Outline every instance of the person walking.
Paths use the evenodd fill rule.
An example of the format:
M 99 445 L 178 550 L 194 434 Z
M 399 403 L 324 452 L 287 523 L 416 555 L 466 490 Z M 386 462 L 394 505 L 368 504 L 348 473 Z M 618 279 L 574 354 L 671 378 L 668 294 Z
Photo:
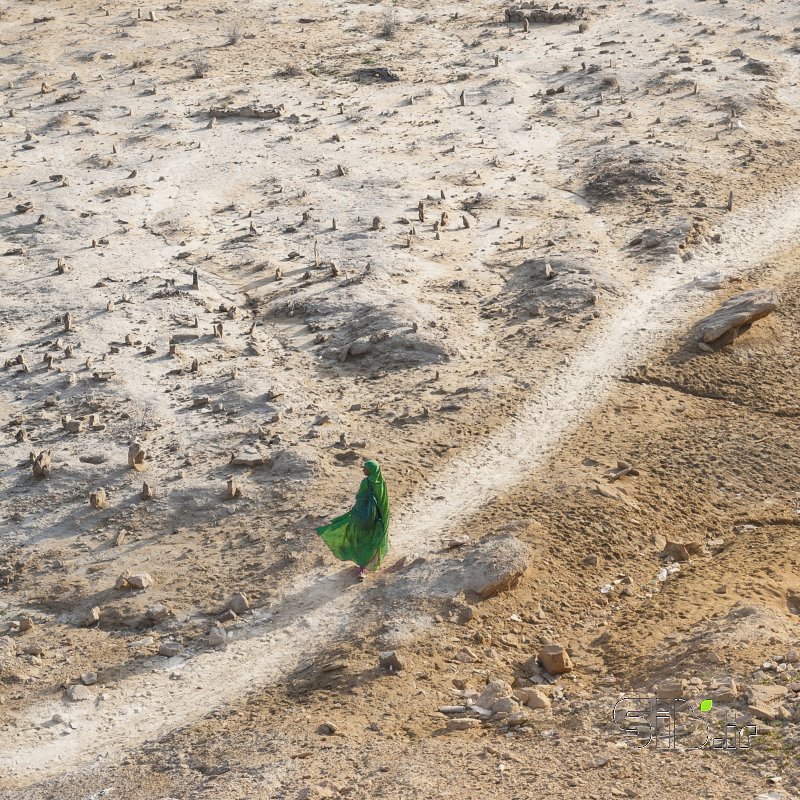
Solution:
M 389 548 L 388 536 L 390 517 L 390 505 L 386 487 L 379 464 L 374 460 L 367 460 L 363 465 L 364 476 L 359 487 L 353 508 L 316 531 L 337 559 L 354 562 L 357 566 L 359 580 L 363 580 L 367 570 L 373 571 L 378 569 Z

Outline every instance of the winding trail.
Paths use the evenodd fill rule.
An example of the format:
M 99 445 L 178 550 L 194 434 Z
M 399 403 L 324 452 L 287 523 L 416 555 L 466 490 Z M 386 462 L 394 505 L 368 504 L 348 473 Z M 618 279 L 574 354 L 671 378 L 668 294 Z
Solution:
M 535 389 L 526 405 L 488 440 L 457 457 L 435 475 L 435 480 L 398 510 L 394 524 L 394 553 L 424 553 L 437 547 L 429 531 L 453 529 L 492 499 L 512 488 L 520 475 L 540 467 L 568 434 L 606 400 L 625 370 L 644 359 L 671 334 L 689 326 L 709 304 L 708 292 L 686 287 L 692 279 L 717 271 L 732 277 L 765 262 L 800 241 L 800 194 L 800 190 L 769 198 L 727 216 L 721 244 L 698 253 L 692 261 L 662 270 L 633 290 L 623 305 L 597 322 L 592 337 L 581 350 Z M 222 651 L 201 654 L 189 659 L 154 659 L 144 663 L 142 672 L 109 690 L 107 699 L 72 705 L 66 711 L 61 698 L 50 698 L 28 709 L 25 716 L 0 730 L 0 777 L 10 785 L 26 786 L 81 766 L 85 770 L 90 757 L 95 765 L 194 721 L 256 688 L 255 675 L 264 686 L 297 667 L 303 660 L 360 625 L 353 603 L 364 590 L 352 586 L 342 570 L 312 573 L 271 611 L 263 614 Z M 60 727 L 41 727 L 55 713 L 67 713 L 76 728 L 64 736 Z

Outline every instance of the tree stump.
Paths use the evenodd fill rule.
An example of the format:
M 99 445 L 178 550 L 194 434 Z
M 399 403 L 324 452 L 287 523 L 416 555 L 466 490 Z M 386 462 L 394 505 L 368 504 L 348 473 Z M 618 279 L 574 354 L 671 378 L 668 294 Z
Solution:
M 144 460 L 145 461 L 146 452 L 139 443 L 135 442 L 129 446 L 128 455 L 128 467 L 139 472 L 145 468 Z

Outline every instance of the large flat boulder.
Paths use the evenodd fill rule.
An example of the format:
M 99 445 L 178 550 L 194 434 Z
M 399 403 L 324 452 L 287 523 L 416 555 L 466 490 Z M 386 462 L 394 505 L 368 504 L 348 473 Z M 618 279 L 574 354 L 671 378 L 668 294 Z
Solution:
M 716 348 L 723 347 L 748 330 L 754 322 L 767 316 L 778 308 L 780 301 L 778 290 L 773 288 L 751 290 L 731 298 L 723 304 L 721 308 L 700 323 L 699 332 L 701 342 Z
M 445 558 L 418 559 L 411 563 L 396 567 L 401 573 L 397 581 L 393 583 L 392 591 L 404 599 L 415 598 L 453 598 L 463 592 L 468 599 L 483 600 L 513 588 L 527 569 L 532 556 L 531 547 L 510 533 L 485 537 L 478 541 L 460 546 Z

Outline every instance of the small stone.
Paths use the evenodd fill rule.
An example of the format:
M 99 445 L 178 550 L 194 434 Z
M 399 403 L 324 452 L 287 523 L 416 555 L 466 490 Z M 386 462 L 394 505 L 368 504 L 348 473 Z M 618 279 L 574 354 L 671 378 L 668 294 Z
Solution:
M 26 616 L 19 619 L 19 631 L 24 632 L 32 630 L 34 626 L 34 621 L 29 617 Z
M 93 607 L 87 615 L 85 622 L 85 627 L 90 627 L 99 623 L 100 619 L 100 607 Z
M 219 646 L 225 644 L 227 641 L 227 635 L 225 629 L 220 626 L 216 626 L 210 630 L 208 637 L 209 644 L 213 646 Z
M 538 659 L 546 671 L 553 675 L 571 672 L 574 668 L 570 658 L 565 648 L 559 645 L 545 645 L 540 651 L 538 655 Z
M 320 735 L 332 735 L 336 733 L 338 729 L 336 725 L 329 721 L 325 721 L 320 725 L 318 726 L 317 731 Z
M 659 700 L 675 700 L 683 698 L 687 690 L 687 685 L 685 681 L 681 680 L 672 680 L 670 681 L 665 681 L 659 684 L 656 693 Z
M 446 721 L 446 729 L 449 731 L 461 731 L 479 727 L 481 724 L 480 720 L 472 718 L 454 718 Z
M 226 605 L 226 609 L 233 611 L 235 614 L 240 615 L 251 609 L 247 596 L 240 592 L 237 592 L 229 599 Z
M 530 708 L 537 709 L 544 709 L 546 710 L 551 708 L 551 700 L 539 688 L 531 687 L 523 690 L 525 704 Z
M 158 653 L 160 655 L 169 658 L 180 656 L 183 652 L 183 648 L 180 643 L 172 641 L 160 642 Z
M 599 561 L 598 556 L 594 554 L 590 554 L 583 559 L 581 563 L 586 566 L 590 566 L 594 567 L 598 565 Z
M 512 697 L 512 687 L 506 681 L 500 680 L 493 680 L 488 683 L 479 696 L 476 701 L 476 705 L 489 711 L 495 711 L 495 705 L 500 699 Z
M 81 684 L 75 684 L 67 689 L 67 696 L 70 701 L 75 702 L 79 702 L 91 700 L 93 696 L 90 690 L 85 686 Z
M 153 585 L 153 580 L 149 573 L 142 573 L 132 574 L 128 579 L 128 583 L 131 588 L 142 590 L 146 589 L 152 585 Z
M 503 697 L 496 700 L 491 710 L 493 713 L 510 714 L 517 712 L 519 709 L 517 702 L 511 697 Z
M 391 671 L 401 671 L 406 667 L 403 659 L 394 651 L 385 651 L 380 653 L 379 658 L 379 663 L 381 668 Z
M 169 614 L 168 609 L 163 604 L 159 603 L 148 608 L 145 613 L 146 618 L 150 621 L 156 623 L 162 622 Z
M 84 686 L 88 686 L 93 685 L 97 683 L 97 673 L 93 672 L 83 673 L 80 677 L 81 682 Z
M 755 685 L 751 686 L 748 693 L 750 702 L 754 705 L 768 707 L 785 698 L 788 692 L 788 686 L 777 684 L 769 684 L 767 685 Z

